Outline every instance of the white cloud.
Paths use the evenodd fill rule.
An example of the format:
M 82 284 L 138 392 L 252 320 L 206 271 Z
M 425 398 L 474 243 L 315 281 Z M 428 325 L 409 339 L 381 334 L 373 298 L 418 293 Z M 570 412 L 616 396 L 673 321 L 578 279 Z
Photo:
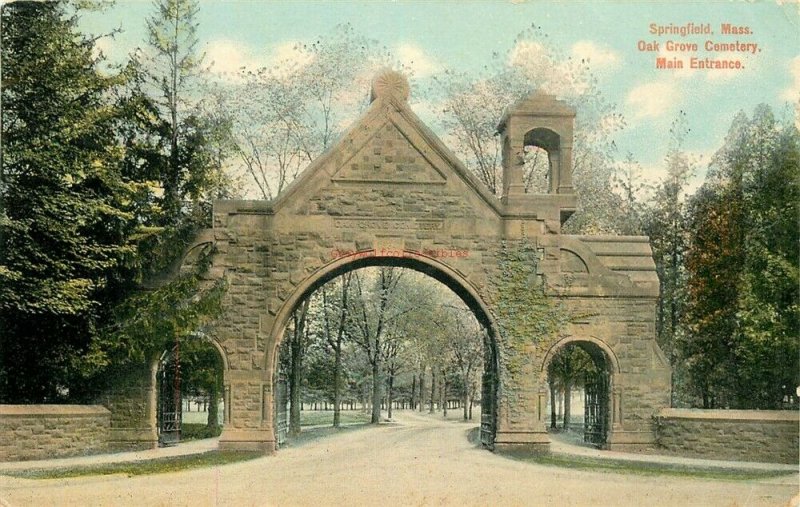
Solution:
M 532 71 L 537 70 L 549 70 L 554 66 L 548 51 L 541 43 L 526 40 L 522 40 L 517 42 L 510 52 L 508 57 L 510 65 L 526 68 Z
M 111 68 L 117 65 L 124 64 L 139 42 L 128 37 L 123 33 L 119 33 L 113 36 L 109 35 L 104 35 L 97 38 L 92 49 L 93 57 L 97 58 L 102 54 L 104 58 L 104 62 L 100 67 L 104 69 Z
M 789 61 L 788 68 L 793 80 L 791 85 L 783 90 L 781 94 L 781 99 L 792 102 L 800 100 L 800 56 L 797 56 Z
M 410 69 L 417 78 L 429 76 L 438 70 L 441 66 L 435 60 L 425 53 L 425 51 L 417 45 L 409 43 L 404 43 L 397 46 L 396 51 L 397 56 L 401 63 Z
M 110 57 L 114 49 L 113 39 L 110 37 L 101 37 L 95 41 L 93 48 L 93 55 L 96 59 L 101 53 L 107 57 Z
M 271 52 L 269 63 L 278 64 L 288 64 L 296 68 L 303 67 L 308 64 L 313 60 L 313 55 L 307 51 L 303 49 L 301 45 L 295 41 L 286 41 L 274 47 Z
M 633 118 L 638 119 L 652 117 L 659 117 L 671 111 L 673 106 L 680 98 L 680 92 L 674 82 L 663 82 L 655 81 L 640 85 L 632 89 L 628 94 L 626 98 L 626 103 L 629 108 L 633 110 Z
M 545 46 L 541 43 L 527 40 L 522 40 L 517 42 L 510 52 L 508 59 L 509 65 L 519 68 L 530 79 L 534 86 L 544 92 L 556 95 L 563 98 L 579 95 L 583 92 L 586 83 L 576 82 L 571 76 L 568 61 L 555 61 Z
M 242 69 L 248 69 L 257 68 L 261 62 L 253 55 L 251 50 L 243 44 L 227 39 L 217 39 L 208 43 L 205 49 L 206 59 L 212 72 L 234 79 Z
M 205 47 L 206 61 L 209 65 L 210 70 L 222 78 L 231 81 L 239 81 L 241 70 L 248 70 L 252 71 L 264 67 L 275 67 L 280 73 L 280 69 L 293 70 L 308 64 L 312 58 L 310 54 L 302 50 L 296 41 L 286 41 L 267 49 L 258 50 L 243 43 L 228 39 L 217 39 L 209 42 Z
M 580 40 L 573 44 L 571 48 L 571 54 L 574 58 L 587 61 L 593 69 L 607 71 L 616 68 L 620 62 L 620 56 L 614 51 L 607 47 L 604 47 L 590 40 Z

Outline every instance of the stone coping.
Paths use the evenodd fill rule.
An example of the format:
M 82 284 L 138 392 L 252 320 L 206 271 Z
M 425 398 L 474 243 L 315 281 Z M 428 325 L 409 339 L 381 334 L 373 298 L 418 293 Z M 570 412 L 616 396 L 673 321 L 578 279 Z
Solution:
M 39 405 L 0 405 L 0 417 L 15 417 L 48 416 L 73 417 L 110 416 L 111 412 L 105 407 L 101 405 L 53 405 L 41 404 Z
M 800 422 L 800 412 L 787 410 L 735 410 L 713 409 L 683 409 L 667 408 L 659 411 L 658 418 L 681 419 L 712 420 L 717 421 L 748 421 L 771 422 Z

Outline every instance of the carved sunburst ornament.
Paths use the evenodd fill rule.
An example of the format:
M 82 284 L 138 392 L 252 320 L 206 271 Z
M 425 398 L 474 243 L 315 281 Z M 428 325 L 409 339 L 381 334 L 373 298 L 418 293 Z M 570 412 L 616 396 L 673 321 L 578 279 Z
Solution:
M 377 75 L 372 81 L 371 102 L 380 97 L 387 97 L 391 96 L 404 101 L 408 99 L 410 92 L 410 88 L 407 79 L 401 73 L 391 70 L 385 70 Z

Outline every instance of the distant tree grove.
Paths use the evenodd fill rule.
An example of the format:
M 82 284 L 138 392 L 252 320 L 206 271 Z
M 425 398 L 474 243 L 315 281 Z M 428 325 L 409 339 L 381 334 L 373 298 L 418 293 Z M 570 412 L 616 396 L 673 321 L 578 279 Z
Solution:
M 155 0 L 146 25 L 148 38 L 122 64 L 110 65 L 96 47 L 97 38 L 79 32 L 79 14 L 91 3 L 63 1 L 13 2 L 2 5 L 2 149 L 0 153 L 0 403 L 89 402 L 115 367 L 152 361 L 176 347 L 185 351 L 187 388 L 217 401 L 221 394 L 220 360 L 198 346 L 220 308 L 225 286 L 200 283 L 204 258 L 193 272 L 168 277 L 178 256 L 199 228 L 208 226 L 211 201 L 249 193 L 268 200 L 277 197 L 308 163 L 334 143 L 344 126 L 366 107 L 368 80 L 376 69 L 396 62 L 392 54 L 349 26 L 340 26 L 308 45 L 298 44 L 296 58 L 222 77 L 209 71 L 198 45 L 197 0 Z M 578 110 L 574 148 L 575 186 L 581 206 L 565 226 L 569 233 L 648 234 L 661 283 L 656 319 L 657 339 L 673 367 L 673 405 L 713 408 L 798 409 L 800 304 L 800 136 L 795 121 L 762 106 L 733 118 L 727 137 L 709 164 L 704 184 L 691 193 L 689 184 L 699 165 L 685 151 L 691 113 L 681 113 L 672 125 L 663 181 L 647 186 L 631 154 L 621 158 L 612 139 L 626 121 L 605 98 L 586 64 L 568 60 L 534 27 L 519 35 L 516 53 L 499 57 L 478 76 L 442 70 L 413 95 L 437 104 L 432 125 L 491 192 L 500 192 L 501 152 L 494 127 L 505 106 L 537 89 L 562 96 Z M 467 419 L 479 394 L 487 334 L 467 307 L 446 288 L 418 273 L 398 268 L 373 268 L 344 274 L 311 294 L 290 319 L 279 359 L 292 411 L 307 403 L 329 404 L 338 426 L 342 407 L 356 400 L 376 423 L 396 405 L 429 410 L 459 407 Z M 577 353 L 563 355 L 550 369 L 550 385 L 565 394 L 593 364 Z M 533 193 L 542 190 L 548 159 L 534 149 L 526 155 L 525 189 Z M 548 58 L 526 58 L 519 48 L 534 48 Z M 299 431 L 298 415 L 292 414 L 290 430 Z

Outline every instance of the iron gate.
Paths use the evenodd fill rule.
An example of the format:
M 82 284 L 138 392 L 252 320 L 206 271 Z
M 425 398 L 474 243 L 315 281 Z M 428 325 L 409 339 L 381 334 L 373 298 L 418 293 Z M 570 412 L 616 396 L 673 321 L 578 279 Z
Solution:
M 599 446 L 603 446 L 606 442 L 609 412 L 608 407 L 609 377 L 608 372 L 586 373 L 584 386 L 585 394 L 584 425 L 584 442 Z
M 490 336 L 485 329 L 483 333 L 484 349 L 484 366 L 481 387 L 481 418 L 480 439 L 482 444 L 489 449 L 493 449 L 496 430 L 496 404 L 497 382 L 495 364 L 496 358 Z
M 157 413 L 159 436 L 159 444 L 163 446 L 174 444 L 180 441 L 182 413 L 181 378 L 178 345 L 176 344 L 175 348 L 165 354 L 162 358 L 158 375 L 158 386 L 159 400 Z
M 275 385 L 275 431 L 276 443 L 279 448 L 286 442 L 288 433 L 288 379 L 282 374 L 278 376 Z

